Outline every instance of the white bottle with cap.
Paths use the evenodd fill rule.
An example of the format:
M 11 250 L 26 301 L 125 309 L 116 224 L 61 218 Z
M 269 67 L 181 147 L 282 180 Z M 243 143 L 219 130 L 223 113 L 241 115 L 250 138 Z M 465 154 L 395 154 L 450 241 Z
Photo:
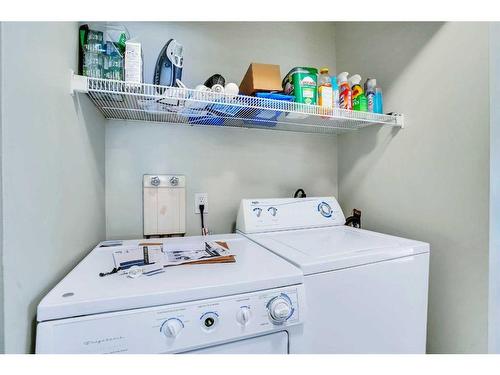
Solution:
M 349 72 L 343 72 L 338 75 L 339 93 L 339 108 L 350 110 L 352 109 L 352 99 L 351 101 L 352 94 L 351 87 L 348 82 L 347 79 Z

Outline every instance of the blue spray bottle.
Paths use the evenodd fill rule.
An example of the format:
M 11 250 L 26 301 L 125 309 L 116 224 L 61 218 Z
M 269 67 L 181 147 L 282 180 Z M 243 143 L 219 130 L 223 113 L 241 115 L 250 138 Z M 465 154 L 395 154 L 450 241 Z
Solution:
M 384 114 L 383 113 L 383 97 L 382 90 L 378 84 L 375 88 L 374 103 L 374 113 Z

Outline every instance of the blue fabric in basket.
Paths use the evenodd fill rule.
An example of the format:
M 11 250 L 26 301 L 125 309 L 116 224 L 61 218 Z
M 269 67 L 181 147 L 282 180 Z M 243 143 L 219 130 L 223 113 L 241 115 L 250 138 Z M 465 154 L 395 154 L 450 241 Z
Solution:
M 210 116 L 202 116 L 200 117 L 189 117 L 189 123 L 193 124 L 210 125 L 215 125 L 219 126 L 224 124 L 224 119 L 220 117 Z
M 276 126 L 278 118 L 282 112 L 282 111 L 260 109 L 255 109 L 252 116 L 254 118 L 243 121 L 246 123 L 258 126 L 263 126 L 272 127 Z M 287 95 L 275 93 L 260 92 L 256 93 L 256 97 L 267 99 L 278 100 L 283 101 L 294 102 L 294 96 Z

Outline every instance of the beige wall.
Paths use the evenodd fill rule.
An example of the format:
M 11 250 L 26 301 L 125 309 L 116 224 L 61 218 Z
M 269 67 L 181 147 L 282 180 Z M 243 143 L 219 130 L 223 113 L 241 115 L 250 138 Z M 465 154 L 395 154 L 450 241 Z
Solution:
M 146 173 L 174 173 L 185 174 L 187 179 L 187 233 L 194 236 L 200 233 L 200 216 L 194 214 L 194 192 L 205 192 L 209 194 L 208 226 L 215 233 L 233 232 L 239 202 L 242 198 L 291 196 L 297 188 L 302 187 L 311 195 L 337 195 L 337 139 L 330 135 L 315 135 L 257 130 L 192 127 L 113 121 L 106 126 L 106 209 L 108 238 L 137 237 L 142 235 L 142 175 Z M 292 67 L 325 65 L 335 70 L 335 57 L 333 43 L 333 23 L 216 23 L 127 23 L 131 35 L 143 41 L 145 73 L 145 80 L 151 82 L 158 52 L 169 38 L 175 38 L 184 45 L 184 62 L 183 81 L 192 88 L 214 73 L 221 73 L 229 81 L 239 84 L 250 62 L 258 62 L 280 64 L 282 76 Z
M 343 23 L 336 26 L 336 54 L 338 69 L 377 78 L 384 90 L 385 110 L 405 113 L 407 127 L 399 131 L 375 128 L 339 137 L 339 198 L 344 209 L 362 208 L 365 228 L 426 241 L 431 244 L 430 283 L 428 331 L 428 351 L 432 353 L 487 352 L 488 274 L 489 109 L 488 24 L 466 23 L 367 23 L 363 24 Z
M 81 103 L 69 95 L 69 69 L 76 69 L 76 46 L 77 23 L 3 23 L 1 36 L 2 100 L 3 223 L 5 322 L 5 351 L 10 354 L 33 351 L 36 306 L 42 297 L 99 241 L 105 238 L 104 199 L 104 134 L 103 119 L 86 97 L 80 97 Z

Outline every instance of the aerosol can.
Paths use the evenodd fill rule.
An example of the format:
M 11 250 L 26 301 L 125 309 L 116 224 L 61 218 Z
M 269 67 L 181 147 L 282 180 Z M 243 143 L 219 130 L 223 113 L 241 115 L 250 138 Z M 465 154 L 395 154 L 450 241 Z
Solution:
M 339 108 L 351 110 L 352 108 L 352 91 L 347 79 L 349 72 L 343 72 L 338 75 L 339 93 Z

